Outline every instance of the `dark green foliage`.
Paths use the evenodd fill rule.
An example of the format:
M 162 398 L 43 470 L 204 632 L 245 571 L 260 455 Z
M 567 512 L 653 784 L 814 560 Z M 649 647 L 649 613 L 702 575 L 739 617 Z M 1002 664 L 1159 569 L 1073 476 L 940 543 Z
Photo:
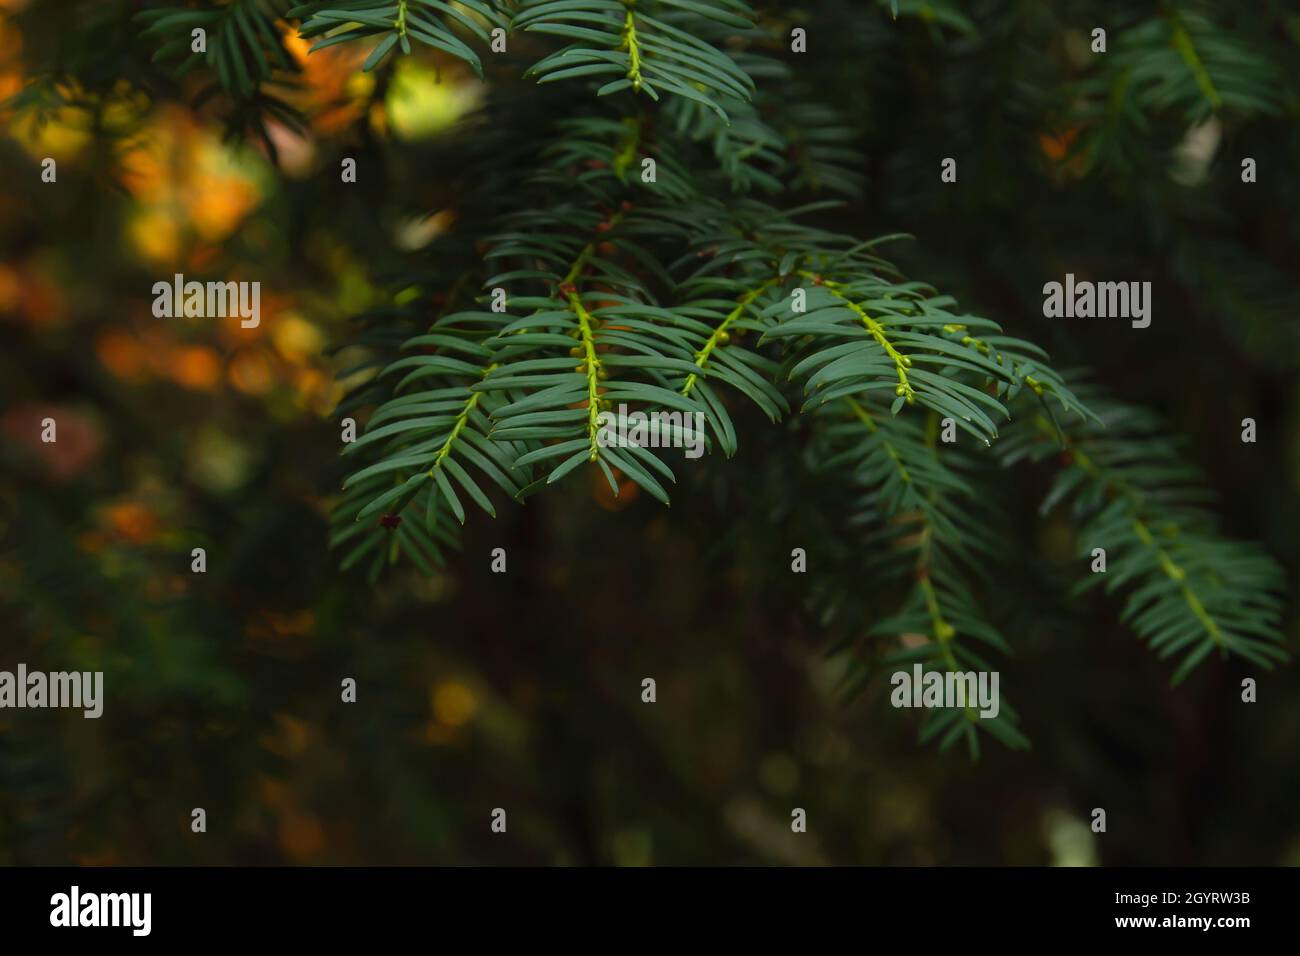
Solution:
M 458 6 L 438 0 L 416 0 L 388 3 L 381 0 L 317 0 L 292 7 L 287 16 L 303 19 L 299 35 L 315 40 L 312 50 L 361 39 L 380 38 L 362 67 L 367 71 L 374 69 L 397 47 L 409 55 L 412 40 L 456 57 L 469 64 L 479 76 L 483 75 L 482 63 L 477 53 L 463 41 L 451 27 L 453 23 L 486 45 L 490 40 L 489 30 L 507 23 L 491 4 L 476 0 L 466 0 Z
M 836 203 L 808 196 L 859 196 L 866 179 L 849 111 L 793 70 L 785 11 L 731 0 L 481 0 L 456 6 L 427 0 L 314 2 L 286 10 L 240 1 L 211 9 L 149 10 L 140 15 L 163 60 L 176 56 L 194 24 L 214 31 L 206 65 L 234 100 L 251 103 L 286 64 L 267 23 L 275 11 L 297 20 L 316 48 L 353 41 L 374 44 L 363 69 L 376 69 L 417 41 L 462 60 L 492 83 L 487 117 L 546 103 L 564 103 L 536 153 L 485 152 L 468 179 L 510 184 L 507 210 L 477 224 L 488 236 L 477 263 L 460 273 L 441 317 L 396 349 L 384 315 L 371 316 L 373 377 L 340 410 L 372 410 L 363 438 L 345 451 L 355 467 L 335 512 L 334 540 L 346 567 L 367 560 L 372 576 L 404 555 L 423 571 L 443 563 L 472 506 L 495 515 L 500 501 L 527 497 L 593 464 L 618 494 L 620 472 L 665 505 L 678 475 L 660 454 L 599 442 L 601 415 L 618 405 L 704 416 L 711 448 L 744 463 L 737 404 L 753 405 L 774 424 L 793 417 L 817 472 L 854 494 L 850 521 L 862 531 L 861 558 L 881 587 L 901 588 L 895 614 L 866 627 L 876 640 L 921 634 L 926 640 L 879 654 L 887 664 L 920 659 L 942 669 L 992 666 L 980 653 L 1011 651 L 979 600 L 998 564 L 991 487 L 1004 467 L 1064 454 L 1069 462 L 1043 506 L 1069 499 L 1080 548 L 1107 547 L 1110 571 L 1093 576 L 1081 560 L 1079 583 L 1127 595 L 1121 617 L 1162 656 L 1184 653 L 1175 680 L 1216 649 L 1265 665 L 1281 657 L 1277 567 L 1258 550 L 1223 538 L 1165 432 L 1142 414 L 1066 384 L 1041 347 L 904 274 L 876 251 L 888 237 L 846 236 L 832 228 Z M 1124 12 L 1108 23 L 1108 54 L 1087 57 L 1087 25 L 1066 26 L 1054 13 L 988 0 L 969 13 L 955 4 L 882 2 L 877 13 L 832 6 L 850 42 L 883 49 L 891 30 L 933 45 L 1008 44 L 1033 75 L 1058 70 L 1057 83 L 1003 89 L 1008 116 L 1040 119 L 1059 140 L 1073 176 L 1150 161 L 1143 140 L 1163 130 L 1272 114 L 1295 105 L 1266 39 L 1226 30 L 1197 5 L 1163 5 L 1154 13 Z M 1024 743 L 1008 707 L 999 721 L 963 721 L 953 712 L 924 731 L 948 744 L 980 725 L 1014 747 Z M 510 28 L 511 57 L 500 58 L 533 86 L 492 68 L 484 53 L 496 28 Z M 895 156 L 933 176 L 934 156 L 901 142 Z M 1042 38 L 1068 36 L 1062 69 L 1044 59 Z M 956 445 L 935 439 L 947 419 L 964 433 Z M 887 84 L 884 62 L 862 64 L 863 73 Z M 969 75 L 966 86 L 985 89 L 1003 78 Z M 459 236 L 458 259 L 481 234 Z M 1034 142 L 1022 126 L 1008 141 Z
M 239 2 L 255 41 L 241 33 L 231 0 L 42 0 L 7 6 L 0 29 L 7 88 L 25 82 L 4 121 L 0 288 L 0 582 L 9 664 L 104 671 L 109 703 L 101 721 L 31 709 L 0 717 L 0 862 L 119 864 L 737 863 L 1295 864 L 1300 670 L 1262 668 L 1296 646 L 1300 201 L 1300 20 L 1292 4 L 987 0 L 754 0 L 743 28 L 645 0 L 643 14 L 684 28 L 754 81 L 747 97 L 719 87 L 596 94 L 616 73 L 556 78 L 528 71 L 567 46 L 617 67 L 627 9 L 593 8 L 597 41 L 510 26 L 522 3 L 462 4 L 406 6 L 473 52 L 483 70 L 389 21 L 284 67 L 257 20 L 274 30 L 290 63 L 349 24 L 288 44 L 331 0 L 289 16 L 295 0 Z M 549 388 L 482 374 L 500 358 L 520 377 L 575 373 L 572 300 L 557 283 L 589 245 L 591 267 L 574 281 L 607 374 L 599 388 L 661 386 L 704 410 L 709 450 L 701 462 L 649 449 L 676 478 L 640 464 L 673 502 L 667 509 L 610 458 L 620 497 L 589 460 L 549 485 L 563 442 L 586 439 L 586 407 L 501 417 Z M 175 226 L 193 229 L 194 156 L 257 174 L 257 203 L 224 239 L 184 245 L 173 270 L 263 280 L 263 328 L 150 317 L 149 286 L 174 271 L 140 249 L 139 145 L 171 162 L 153 186 L 180 189 Z M 889 676 L 915 662 L 932 671 L 986 666 L 1002 672 L 1000 720 L 894 712 Z M 1152 327 L 1043 319 L 1042 285 L 1068 273 L 1153 282 Z M 285 332 L 305 322 L 333 342 L 349 394 L 338 408 L 298 400 L 298 372 L 323 382 L 320 356 L 276 359 Z M 411 87 L 437 104 L 477 102 L 452 128 L 402 139 L 394 105 Z M 152 26 L 183 11 L 236 31 L 182 72 L 190 54 Z M 898 369 L 849 302 L 879 322 L 895 351 L 940 376 L 892 414 Z M 54 140 L 76 126 L 85 144 L 44 184 L 29 121 L 49 119 Z M 195 345 L 219 356 L 223 378 L 209 390 L 181 384 L 179 355 Z M 225 375 L 252 353 L 271 357 L 275 385 L 256 396 Z M 147 344 L 152 374 L 124 377 L 106 347 L 126 336 Z M 42 468 L 78 449 L 73 413 L 100 448 L 69 478 Z M 1097 805 L 1122 822 L 1086 846 L 1070 835 Z M 792 333 L 794 289 L 804 288 L 826 332 Z M 934 407 L 958 397 L 992 422 L 954 420 L 955 444 Z M 33 445 L 46 402 L 59 409 L 59 445 Z M 913 743 L 919 725 L 927 741 L 982 753 L 972 767 Z M 435 706 L 449 689 L 477 708 L 456 727 Z M 808 808 L 809 839 L 779 839 L 792 804 Z M 408 225 L 433 213 L 442 232 L 416 249 Z M 229 156 L 211 147 L 214 122 L 247 141 Z M 358 419 L 363 443 L 339 456 L 342 417 Z M 492 806 L 511 807 L 508 841 L 483 825 Z M 195 840 L 186 814 L 202 798 L 213 833 Z M 304 138 L 291 135 L 277 100 L 303 110 Z M 189 547 L 207 547 L 208 574 L 189 576 Z M 359 678 L 361 704 L 340 705 L 343 675 Z M 640 676 L 657 677 L 660 705 L 640 702 Z M 400 485 L 416 495 L 355 515 Z M 789 51 L 791 28 L 808 29 L 809 54 Z M 358 181 L 339 183 L 340 158 L 356 159 Z M 1088 50 L 1096 26 L 1108 30 L 1107 54 Z M 939 180 L 942 158 L 958 161 L 958 183 Z M 1107 574 L 1089 573 L 1096 546 L 1107 548 Z M 495 548 L 509 549 L 509 574 L 492 573 Z M 807 549 L 807 573 L 790 573 L 793 547 Z M 1258 443 L 1239 441 L 1244 417 L 1257 420 Z M 495 23 L 508 29 L 508 53 L 492 50 Z M 240 478 L 213 482 L 234 456 Z
M 888 555 L 909 580 L 897 614 L 870 627 L 876 637 L 922 633 L 929 641 L 883 657 L 887 665 L 918 659 L 943 669 L 992 667 L 974 645 L 1005 653 L 1011 648 L 980 608 L 977 597 L 995 536 L 978 488 L 995 474 L 989 460 L 935 443 L 939 419 L 950 419 L 1006 466 L 1016 461 L 998 439 L 1015 406 L 1057 443 L 1064 431 L 1095 437 L 1099 418 L 1052 369 L 1043 350 L 957 308 L 955 301 L 901 275 L 866 243 L 801 224 L 818 209 L 782 209 L 725 197 L 729 191 L 857 190 L 847 127 L 824 102 L 780 100 L 779 124 L 765 123 L 751 103 L 756 86 L 725 54 L 704 46 L 736 10 L 681 3 L 625 5 L 606 0 L 522 4 L 513 26 L 573 41 L 525 71 L 543 82 L 583 83 L 597 95 L 583 116 L 566 117 L 485 253 L 482 287 L 510 289 L 508 313 L 457 311 L 407 344 L 435 354 L 398 360 L 387 371 L 408 370 L 373 416 L 367 436 L 348 452 L 375 460 L 351 478 L 339 515 L 362 523 L 336 537 L 353 544 L 348 564 L 370 549 L 440 560 L 437 542 L 453 542 L 468 498 L 493 514 L 492 491 L 522 498 L 594 462 L 617 494 L 619 471 L 665 504 L 675 476 L 671 467 L 647 448 L 603 446 L 599 413 L 614 405 L 703 415 L 713 444 L 728 457 L 740 453 L 730 406 L 746 399 L 776 422 L 798 406 L 824 454 L 817 468 L 843 469 L 848 485 L 862 489 L 854 514 L 866 556 Z M 1151 544 L 1146 532 L 1167 536 L 1181 516 L 1158 511 L 1174 493 L 1126 493 L 1104 510 L 1095 499 L 1112 486 L 1099 480 L 1093 493 L 1075 501 L 1082 541 L 1106 540 L 1114 563 L 1106 588 L 1135 584 L 1123 617 L 1163 655 L 1189 650 L 1176 679 L 1216 646 L 1265 664 L 1277 657 L 1276 570 L 1259 552 L 1217 539 L 1211 525 L 1188 526 L 1166 550 Z M 1025 744 L 1009 707 L 997 721 L 965 721 L 955 711 L 927 724 L 923 735 L 949 743 L 981 726 L 1013 747 Z M 1138 76 L 1139 109 L 1162 110 L 1188 99 L 1187 83 L 1154 90 Z M 742 59 L 757 78 L 785 75 L 785 66 L 747 46 Z M 1174 477 L 1167 470 L 1141 471 L 1122 459 L 1114 468 L 1128 485 Z M 380 511 L 407 516 L 394 536 L 371 526 Z M 1140 49 L 1154 27 L 1123 36 L 1122 48 Z M 600 97 L 627 96 L 625 112 L 609 113 Z M 662 91 L 680 94 L 656 112 L 644 110 Z M 639 175 L 646 157 L 657 163 L 653 184 Z M 762 32 L 739 32 L 761 49 Z M 1065 475 L 1062 494 L 1081 480 Z M 1034 445 L 1038 457 L 1060 446 Z M 1243 109 L 1267 106 L 1247 97 Z
M 1105 590 L 1126 595 L 1121 616 L 1162 658 L 1184 654 L 1173 680 L 1180 681 L 1211 652 L 1238 654 L 1266 669 L 1287 656 L 1277 644 L 1283 602 L 1276 596 L 1284 584 L 1275 561 L 1255 548 L 1223 537 L 1203 477 L 1183 459 L 1164 424 L 1145 410 L 1090 395 L 1089 403 L 1098 413 L 1099 421 L 1072 426 L 1063 449 L 1041 437 L 1055 435 L 1055 428 L 1040 416 L 1028 415 L 1017 433 L 999 444 L 1000 459 L 1011 465 L 1023 458 L 1058 457 L 1063 466 L 1042 506 L 1043 512 L 1069 500 L 1084 561 L 1094 547 L 1104 546 L 1110 566 L 1106 575 L 1090 574 L 1080 582 L 1079 591 L 1105 584 Z

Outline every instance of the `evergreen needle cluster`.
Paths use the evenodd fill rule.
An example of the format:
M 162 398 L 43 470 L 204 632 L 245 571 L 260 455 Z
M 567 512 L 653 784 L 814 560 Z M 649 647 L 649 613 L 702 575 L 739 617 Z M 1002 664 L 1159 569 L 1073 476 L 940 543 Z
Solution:
M 751 405 L 792 439 L 789 456 L 821 475 L 856 534 L 863 582 L 894 602 L 893 614 L 866 624 L 877 665 L 987 670 L 1012 649 L 981 600 L 1001 553 L 995 494 L 1003 470 L 1035 461 L 1058 470 L 1041 510 L 1065 506 L 1079 534 L 1079 585 L 1123 594 L 1123 620 L 1161 656 L 1179 657 L 1178 679 L 1212 653 L 1237 654 L 1263 667 L 1281 659 L 1279 569 L 1264 552 L 1221 535 L 1202 481 L 1156 419 L 1103 393 L 1084 375 L 1056 370 L 1043 349 L 894 266 L 879 249 L 892 236 L 850 235 L 825 225 L 839 198 L 857 196 L 864 185 L 856 129 L 830 89 L 812 90 L 790 49 L 789 11 L 735 0 L 320 0 L 295 6 L 237 0 L 225 5 L 145 10 L 140 16 L 159 58 L 209 70 L 240 116 L 292 113 L 270 90 L 290 73 L 274 23 L 288 20 L 318 49 L 348 42 L 370 45 L 363 69 L 376 72 L 422 45 L 463 61 L 489 84 L 484 105 L 449 146 L 463 166 L 462 227 L 433 247 L 442 264 L 397 305 L 360 318 L 368 379 L 344 402 L 339 414 L 365 413 L 365 432 L 344 451 L 350 466 L 331 537 L 345 565 L 380 569 L 403 559 L 430 573 L 459 542 L 468 510 L 526 501 L 576 473 L 596 468 L 617 495 L 622 475 L 666 505 L 678 475 L 655 449 L 599 442 L 600 412 L 619 405 L 703 416 L 714 468 L 746 469 L 738 409 Z M 1188 124 L 1233 112 L 1271 114 L 1282 108 L 1273 63 L 1193 9 L 1166 8 L 1118 30 L 1110 55 L 1062 93 L 1058 112 L 1084 132 L 1071 144 L 1073 160 L 1094 169 L 1126 164 L 1155 116 L 1176 115 Z M 980 730 L 1015 748 L 1027 743 L 1006 703 L 995 721 L 950 709 L 924 724 L 923 737 L 977 747 Z M 892 30 L 891 19 L 920 15 L 934 31 L 972 37 L 976 28 L 956 4 L 883 3 L 852 14 Z M 186 53 L 193 26 L 212 30 L 207 54 Z M 1108 573 L 1091 574 L 1085 556 L 1093 546 L 1109 551 Z M 445 304 L 431 323 L 423 303 L 435 292 Z M 955 443 L 939 438 L 947 420 L 963 433 Z

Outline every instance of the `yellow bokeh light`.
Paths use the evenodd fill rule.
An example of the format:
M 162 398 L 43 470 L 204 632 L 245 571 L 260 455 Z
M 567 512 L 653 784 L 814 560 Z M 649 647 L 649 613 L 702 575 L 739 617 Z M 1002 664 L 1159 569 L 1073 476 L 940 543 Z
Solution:
M 447 680 L 439 683 L 434 689 L 432 697 L 433 712 L 439 722 L 450 727 L 459 727 L 469 722 L 477 709 L 477 700 L 472 690 L 465 685 L 453 680 Z
M 412 59 L 398 60 L 385 100 L 387 124 L 400 139 L 416 140 L 428 137 L 443 131 L 476 106 L 482 95 L 482 86 L 471 82 L 444 82 L 439 79 L 438 73 Z
M 316 326 L 304 320 L 294 312 L 288 312 L 278 317 L 271 331 L 271 339 L 277 351 L 288 361 L 301 362 L 319 357 L 325 342 L 324 336 Z

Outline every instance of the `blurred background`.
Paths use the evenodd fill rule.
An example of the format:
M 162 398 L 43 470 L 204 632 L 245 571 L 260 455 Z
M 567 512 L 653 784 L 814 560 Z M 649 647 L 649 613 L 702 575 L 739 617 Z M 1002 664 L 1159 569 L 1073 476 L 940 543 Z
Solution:
M 1183 686 L 1118 623 L 1115 602 L 1064 597 L 1076 545 L 1063 519 L 1032 516 L 1048 476 L 1009 474 L 1005 494 L 1021 516 L 1017 599 L 997 612 L 1018 655 L 1002 668 L 1034 749 L 1016 754 L 990 745 L 978 762 L 917 743 L 914 716 L 890 709 L 883 681 L 847 700 L 836 688 L 844 667 L 807 596 L 819 586 L 818 541 L 837 515 L 790 458 L 780 429 L 747 428 L 739 458 L 692 470 L 668 512 L 630 486 L 615 500 L 597 472 L 491 519 L 471 514 L 462 551 L 432 578 L 402 567 L 372 583 L 327 549 L 328 509 L 343 474 L 336 407 L 348 385 L 350 316 L 387 305 L 412 270 L 437 268 L 437 241 L 462 224 L 453 169 L 462 127 L 490 90 L 456 61 L 422 50 L 371 76 L 359 73 L 366 45 L 315 52 L 283 27 L 297 79 L 284 98 L 305 119 L 301 131 L 272 117 L 262 136 L 232 136 L 228 113 L 154 66 L 130 2 L 0 2 L 1 100 L 0 194 L 0 667 L 105 672 L 104 717 L 85 721 L 79 711 L 0 711 L 0 864 L 1300 864 L 1300 672 L 1210 659 Z M 972 309 L 1049 348 L 1059 367 L 1087 365 L 1122 398 L 1160 410 L 1219 493 L 1226 531 L 1261 543 L 1300 581 L 1300 340 L 1300 140 L 1294 79 L 1278 80 L 1276 109 L 1242 122 L 1174 119 L 1110 141 L 1085 122 L 1060 122 L 1058 82 L 1084 70 L 1089 4 L 1066 4 L 1045 24 L 1010 3 L 976 2 L 970 20 L 890 15 L 866 3 L 786 4 L 773 16 L 812 25 L 809 77 L 859 129 L 865 195 L 833 216 L 838 226 L 864 236 L 911 232 L 887 254 Z M 1155 283 L 1154 325 L 1140 335 L 1104 322 L 1087 337 L 1041 317 L 1041 284 L 1069 272 Z M 175 274 L 261 282 L 261 321 L 153 317 L 151 286 Z M 1281 13 L 1261 39 L 1297 54 L 1298 20 Z M 339 157 L 358 158 L 358 184 L 339 188 Z M 960 157 L 958 186 L 939 182 L 941 157 Z M 788 573 L 794 546 L 810 550 L 809 574 Z M 1259 182 L 1240 182 L 1240 156 L 1258 159 Z M 1239 702 L 1245 676 L 1259 679 L 1259 703 Z M 494 547 L 507 548 L 509 574 L 489 573 Z M 791 808 L 807 809 L 808 834 L 790 833 Z M 1259 421 L 1258 444 L 1239 441 L 1244 416 Z M 1089 831 L 1092 807 L 1107 809 L 1108 833 Z M 207 549 L 207 573 L 190 573 L 191 548 Z M 489 831 L 494 807 L 508 810 L 508 834 Z M 57 419 L 58 443 L 39 441 L 43 418 Z M 657 680 L 658 703 L 641 703 L 642 678 Z M 193 807 L 207 810 L 207 834 L 190 832 Z M 357 704 L 339 701 L 345 677 L 358 681 Z M 43 158 L 57 160 L 57 183 L 41 183 Z

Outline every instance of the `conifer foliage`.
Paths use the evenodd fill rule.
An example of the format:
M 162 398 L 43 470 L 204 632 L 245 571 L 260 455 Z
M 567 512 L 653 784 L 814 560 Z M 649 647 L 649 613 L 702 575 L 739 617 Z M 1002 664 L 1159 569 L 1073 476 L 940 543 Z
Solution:
M 1079 535 L 1078 585 L 1123 595 L 1122 618 L 1181 678 L 1213 652 L 1239 655 L 1263 667 L 1281 659 L 1279 568 L 1262 550 L 1222 535 L 1203 482 L 1157 419 L 1098 388 L 1086 374 L 1057 370 L 1042 347 L 892 265 L 868 222 L 847 236 L 831 223 L 838 200 L 860 196 L 865 181 L 853 118 L 833 95 L 802 78 L 787 5 L 723 0 L 318 0 L 302 4 L 239 1 L 146 10 L 138 18 L 159 59 L 209 73 L 239 130 L 259 135 L 258 115 L 293 116 L 273 90 L 295 72 L 281 47 L 285 22 L 319 48 L 352 42 L 370 50 L 362 69 L 381 73 L 420 44 L 461 60 L 487 81 L 486 101 L 452 146 L 464 156 L 460 225 L 433 250 L 443 265 L 397 306 L 362 317 L 356 342 L 373 374 L 338 410 L 366 424 L 344 453 L 349 468 L 331 538 L 344 568 L 367 567 L 372 577 L 399 561 L 427 571 L 447 563 L 470 510 L 522 506 L 557 483 L 596 468 L 617 495 L 621 475 L 667 506 L 682 467 L 746 470 L 741 420 L 751 406 L 790 439 L 789 464 L 818 474 L 858 540 L 854 560 L 894 613 L 858 624 L 867 641 L 855 683 L 914 660 L 940 670 L 989 669 L 1016 646 L 982 601 L 1006 545 L 994 493 L 1003 470 L 1042 463 L 1058 470 L 1040 510 L 1066 506 Z M 1150 124 L 1173 113 L 1186 122 L 1279 110 L 1274 68 L 1196 11 L 1171 11 L 1112 32 L 1113 53 L 1070 87 L 1068 100 L 1034 107 L 1083 128 L 1072 155 L 1089 169 L 1123 165 Z M 684 465 L 655 449 L 600 441 L 602 414 L 622 407 L 704 416 L 709 456 Z M 939 44 L 975 30 L 955 4 L 857 3 L 850 15 L 883 32 L 921 15 Z M 923 723 L 922 737 L 978 750 L 981 731 L 1014 748 L 1028 745 L 1013 707 L 991 721 L 950 709 Z M 1091 574 L 1086 556 L 1094 545 L 1109 552 L 1107 573 Z M 193 26 L 212 30 L 206 53 L 187 53 Z M 436 293 L 445 304 L 431 322 L 425 303 Z

